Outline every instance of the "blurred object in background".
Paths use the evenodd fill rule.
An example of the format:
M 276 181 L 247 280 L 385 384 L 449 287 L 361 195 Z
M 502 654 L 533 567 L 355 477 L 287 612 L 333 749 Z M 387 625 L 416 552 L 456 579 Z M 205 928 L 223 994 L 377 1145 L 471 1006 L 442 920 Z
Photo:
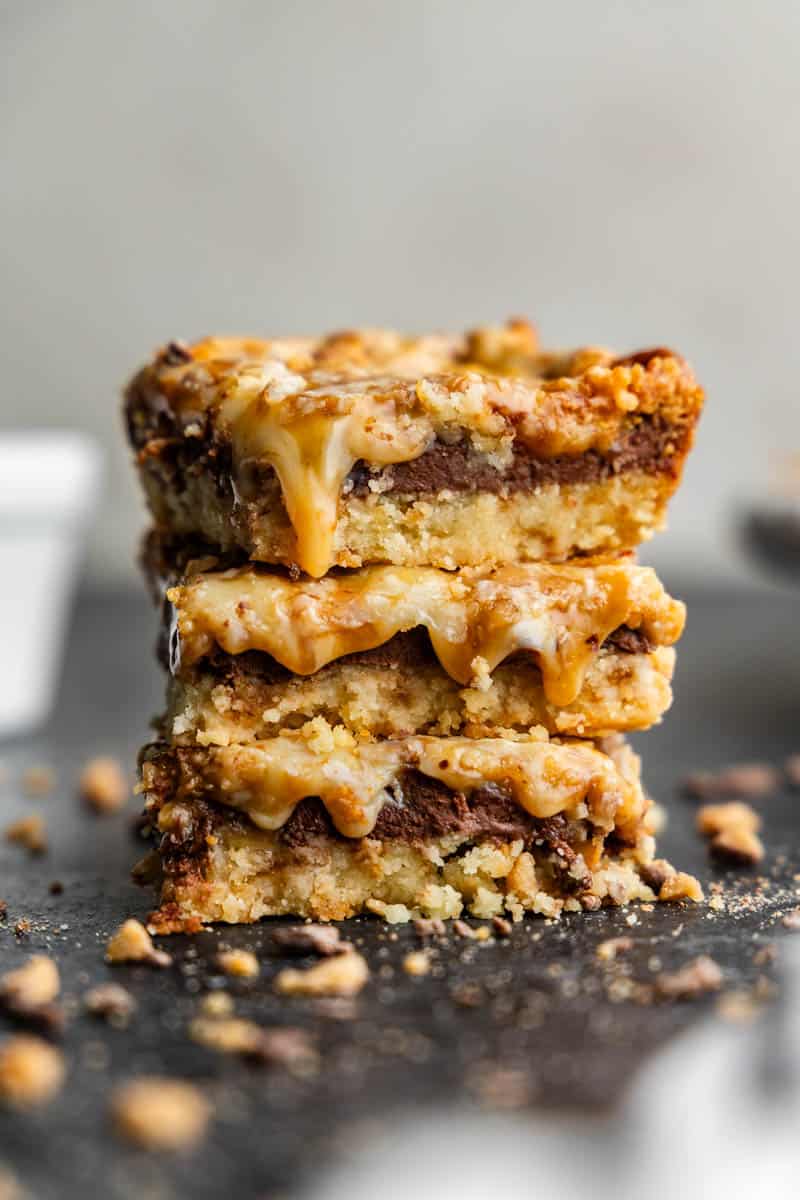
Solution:
M 3 584 L 0 595 L 0 644 L 3 666 L 3 685 L 0 694 L 0 738 L 31 731 L 48 717 L 53 702 L 73 593 L 100 478 L 100 454 L 92 439 L 74 432 L 0 432 L 0 558 Z
M 754 559 L 773 574 L 800 584 L 800 451 L 783 455 L 776 461 L 774 470 L 771 474 L 768 493 L 741 516 L 742 530 L 745 546 Z

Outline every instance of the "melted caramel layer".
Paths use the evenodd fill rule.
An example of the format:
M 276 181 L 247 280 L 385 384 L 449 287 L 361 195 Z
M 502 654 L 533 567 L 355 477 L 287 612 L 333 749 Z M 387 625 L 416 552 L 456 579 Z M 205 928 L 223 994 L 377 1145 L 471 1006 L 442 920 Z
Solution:
M 153 412 L 169 413 L 184 437 L 207 438 L 209 421 L 215 441 L 231 445 L 232 476 L 237 495 L 248 500 L 257 475 L 252 466 L 267 463 L 275 469 L 296 539 L 296 563 L 311 576 L 321 577 L 333 563 L 333 545 L 342 485 L 358 460 L 380 468 L 420 457 L 438 436 L 445 442 L 467 433 L 475 450 L 490 455 L 495 466 L 509 463 L 516 438 L 536 456 L 579 455 L 590 449 L 608 450 L 634 414 L 659 412 L 666 421 L 694 422 L 702 404 L 702 394 L 684 361 L 665 350 L 618 361 L 608 351 L 589 349 L 562 356 L 539 354 L 532 329 L 519 321 L 502 330 L 483 330 L 464 338 L 404 338 L 382 331 L 317 340 L 208 339 L 189 348 L 170 348 L 134 380 L 128 394 L 134 440 L 137 423 L 147 427 Z M 147 434 L 137 443 L 148 454 Z
M 521 740 L 418 737 L 403 740 L 358 744 L 325 727 L 316 737 L 285 735 L 249 745 L 174 752 L 180 773 L 171 799 L 211 793 L 214 799 L 243 812 L 260 828 L 273 831 L 286 824 L 298 802 L 313 795 L 320 798 L 337 830 L 345 837 L 358 838 L 370 835 L 390 789 L 398 796 L 402 771 L 413 768 L 455 791 L 468 792 L 491 783 L 504 787 L 531 816 L 544 819 L 563 812 L 586 817 L 601 830 L 636 828 L 648 805 L 633 771 L 622 769 L 613 759 L 587 742 L 562 743 L 535 736 Z M 149 783 L 147 762 L 143 772 L 145 791 Z
M 382 645 L 398 633 L 425 626 L 441 666 L 458 684 L 479 686 L 498 665 L 516 651 L 531 652 L 541 670 L 546 697 L 551 704 L 570 705 L 581 691 L 585 674 L 606 638 L 622 625 L 641 630 L 654 645 L 672 645 L 682 633 L 686 608 L 666 594 L 653 569 L 618 560 L 577 565 L 539 564 L 448 572 L 434 568 L 369 567 L 350 574 L 298 581 L 248 568 L 197 575 L 167 593 L 175 609 L 178 640 L 174 669 L 194 663 L 217 646 L 232 655 L 253 650 L 266 652 L 294 674 L 310 675 L 336 659 Z

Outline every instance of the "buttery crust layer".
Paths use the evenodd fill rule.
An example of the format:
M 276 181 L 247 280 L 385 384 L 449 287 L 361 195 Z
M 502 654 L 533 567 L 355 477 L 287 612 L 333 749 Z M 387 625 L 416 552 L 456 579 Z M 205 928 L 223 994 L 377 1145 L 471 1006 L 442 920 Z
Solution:
M 485 687 L 461 687 L 442 670 L 423 631 L 397 635 L 382 647 L 340 659 L 309 677 L 295 676 L 267 655 L 256 651 L 233 656 L 218 652 L 169 680 L 164 732 L 175 744 L 224 745 L 268 738 L 317 718 L 341 724 L 357 738 L 398 738 L 418 733 L 488 737 L 542 726 L 554 734 L 587 737 L 650 728 L 670 706 L 675 653 L 671 647 L 650 648 L 640 632 L 622 629 L 611 635 L 584 675 L 581 690 L 569 705 L 554 705 L 546 698 L 541 672 L 529 655 L 516 655 L 496 668 Z
M 224 548 L 237 544 L 253 557 L 295 565 L 318 577 L 334 564 L 353 566 L 370 561 L 398 561 L 391 541 L 359 539 L 360 507 L 417 510 L 420 504 L 446 506 L 450 495 L 490 497 L 524 510 L 519 500 L 544 490 L 566 490 L 574 501 L 583 489 L 609 495 L 606 519 L 621 526 L 613 539 L 600 533 L 584 547 L 577 529 L 563 532 L 550 551 L 557 555 L 632 546 L 661 526 L 667 499 L 677 485 L 702 404 L 702 394 L 684 360 L 660 349 L 622 359 L 593 348 L 564 355 L 540 353 L 530 328 L 518 323 L 454 339 L 405 339 L 383 331 L 331 339 L 260 342 L 252 339 L 213 339 L 188 347 L 170 346 L 132 380 L 126 402 L 130 435 L 156 522 L 175 532 L 202 536 Z M 649 493 L 637 499 L 641 519 L 624 523 L 612 484 L 630 474 L 650 481 Z M 449 563 L 424 530 L 414 551 L 407 549 L 403 562 Z M 530 512 L 527 543 L 523 537 L 516 557 L 531 560 L 549 552 Z

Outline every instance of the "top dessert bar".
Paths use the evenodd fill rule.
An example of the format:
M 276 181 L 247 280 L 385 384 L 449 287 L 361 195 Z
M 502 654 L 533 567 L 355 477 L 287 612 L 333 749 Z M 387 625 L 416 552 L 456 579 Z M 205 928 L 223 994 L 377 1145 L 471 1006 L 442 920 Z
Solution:
M 134 377 L 125 395 L 129 432 L 157 528 L 175 539 L 196 538 L 232 562 L 248 559 L 281 564 L 319 578 L 333 566 L 356 567 L 372 563 L 457 567 L 567 558 L 629 550 L 661 528 L 693 439 L 704 396 L 685 360 L 667 349 L 654 349 L 623 357 L 592 347 L 564 353 L 542 351 L 529 324 L 516 321 L 459 336 L 407 337 L 381 330 L 278 340 L 212 338 L 190 345 L 171 343 Z

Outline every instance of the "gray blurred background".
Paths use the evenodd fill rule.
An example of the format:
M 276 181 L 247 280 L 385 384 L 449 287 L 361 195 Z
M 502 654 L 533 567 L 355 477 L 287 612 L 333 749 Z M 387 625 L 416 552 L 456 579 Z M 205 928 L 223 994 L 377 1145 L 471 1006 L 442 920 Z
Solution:
M 68 4 L 3 0 L 2 194 L 0 198 L 2 425 L 71 426 L 94 432 L 108 451 L 106 494 L 89 562 L 94 578 L 117 582 L 131 574 L 136 536 L 144 521 L 122 441 L 118 397 L 121 382 L 161 341 L 216 332 L 310 332 L 356 324 L 457 327 L 520 313 L 531 315 L 549 343 L 601 342 L 626 350 L 656 343 L 678 347 L 693 361 L 710 394 L 701 436 L 667 534 L 647 554 L 666 570 L 722 576 L 742 570 L 730 529 L 731 505 L 768 485 L 776 454 L 800 442 L 800 338 L 797 333 L 800 55 L 800 5 L 787 0 L 688 0 L 671 4 L 465 0 L 318 0 L 292 4 L 270 0 L 81 0 Z

